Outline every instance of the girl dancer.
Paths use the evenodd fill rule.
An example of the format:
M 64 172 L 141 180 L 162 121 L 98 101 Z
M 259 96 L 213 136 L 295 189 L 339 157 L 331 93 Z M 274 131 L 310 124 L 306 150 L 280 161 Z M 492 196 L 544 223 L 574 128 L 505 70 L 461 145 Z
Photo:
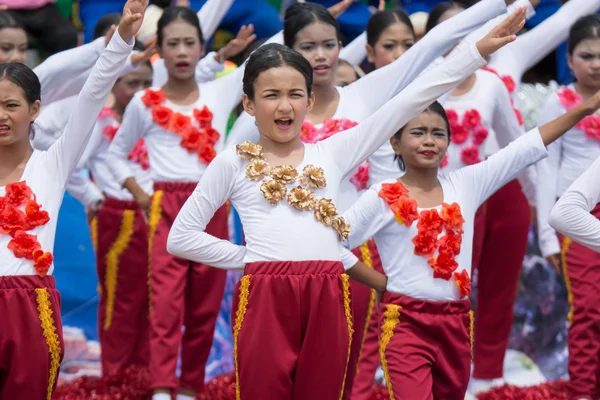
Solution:
M 261 137 L 258 145 L 248 142 L 219 154 L 205 172 L 198 186 L 177 217 L 169 236 L 168 250 L 177 255 L 225 269 L 244 269 L 245 275 L 238 284 L 236 292 L 234 343 L 238 399 L 340 398 L 352 340 L 352 329 L 349 281 L 342 268 L 338 238 L 346 238 L 350 228 L 338 214 L 335 206 L 343 178 L 393 134 L 395 126 L 400 126 L 433 100 L 450 89 L 484 63 L 481 57 L 513 39 L 522 21 L 522 12 L 510 18 L 489 36 L 464 50 L 438 68 L 418 79 L 360 125 L 315 144 L 303 144 L 300 138 L 303 120 L 313 106 L 312 69 L 306 59 L 288 48 L 274 44 L 262 47 L 250 57 L 244 79 L 244 108 L 256 121 Z M 239 212 L 244 229 L 247 247 L 240 247 L 214 237 L 204 230 L 214 213 L 229 198 Z M 385 283 L 385 277 L 359 263 L 344 255 L 344 265 L 354 278 L 380 290 Z M 287 185 L 297 182 L 296 186 L 288 190 Z
M 180 399 L 193 398 L 195 392 L 203 392 L 205 366 L 211 347 L 215 323 L 223 296 L 226 272 L 173 256 L 166 251 L 166 243 L 169 230 L 177 214 L 210 163 L 221 148 L 228 118 L 240 99 L 243 67 L 215 81 L 198 85 L 195 81 L 195 67 L 204 49 L 204 43 L 197 16 L 192 10 L 182 7 L 172 7 L 165 10 L 158 24 L 157 42 L 169 73 L 167 83 L 161 88 L 152 88 L 135 95 L 127 107 L 120 127 L 109 149 L 108 163 L 117 182 L 129 191 L 144 213 L 148 214 L 149 232 L 149 262 L 151 337 L 150 376 L 156 399 L 170 399 L 170 392 L 179 387 Z M 154 183 L 154 193 L 152 197 L 142 188 L 128 162 L 128 156 L 142 136 L 146 144 Z M 208 229 L 210 233 L 224 240 L 228 240 L 227 219 L 227 206 L 219 208 Z M 179 386 L 175 374 L 181 344 L 181 376 Z M 182 324 L 186 327 L 182 336 Z
M 63 351 L 59 299 L 51 274 L 53 257 L 49 251 L 53 247 L 57 216 L 67 178 L 77 163 L 91 132 L 94 121 L 131 50 L 130 41 L 140 26 L 147 1 L 129 0 L 125 6 L 121 23 L 82 90 L 73 116 L 66 128 L 64 136 L 46 152 L 34 151 L 29 143 L 33 122 L 39 113 L 41 88 L 39 80 L 31 70 L 21 63 L 0 64 L 0 90 L 2 99 L 0 150 L 0 258 L 3 262 L 0 271 L 0 310 L 10 323 L 4 325 L 0 343 L 0 399 L 30 398 L 35 399 L 50 399 L 55 386 Z
M 547 156 L 546 146 L 556 140 L 584 117 L 593 113 L 600 107 L 600 92 L 566 114 L 521 137 L 483 162 L 448 173 L 439 174 L 439 168 L 450 142 L 451 126 L 444 109 L 436 102 L 400 129 L 391 140 L 403 177 L 372 186 L 344 216 L 353 228 L 349 238 L 349 248 L 374 235 L 388 279 L 380 308 L 381 341 L 380 346 L 381 361 L 390 399 L 463 399 L 469 382 L 473 329 L 473 319 L 469 298 L 474 222 L 476 211 L 486 198 L 532 163 Z
M 594 329 L 600 322 L 600 316 L 598 302 L 598 291 L 600 287 L 600 273 L 597 268 L 600 262 L 600 254 L 574 242 L 568 237 L 557 235 L 548 224 L 548 218 L 555 202 L 565 191 L 600 155 L 600 138 L 597 133 L 598 116 L 590 116 L 579 123 L 549 149 L 549 158 L 538 164 L 538 229 L 540 233 L 540 242 L 549 238 L 551 233 L 555 243 L 553 247 L 561 250 L 560 258 L 565 276 L 571 310 L 568 316 L 570 324 L 568 335 L 568 347 L 569 351 L 568 370 L 570 378 L 569 387 L 569 399 L 592 399 L 600 395 L 599 357 L 600 353 L 600 337 Z M 571 28 L 568 45 L 568 63 L 576 78 L 576 83 L 560 89 L 554 94 L 550 96 L 539 115 L 541 123 L 566 112 L 592 96 L 600 87 L 600 75 L 598 75 L 598 59 L 600 55 L 600 17 L 596 15 L 589 15 L 578 20 Z M 591 211 L 596 216 L 600 216 L 600 206 Z M 552 255 L 558 265 L 559 254 Z

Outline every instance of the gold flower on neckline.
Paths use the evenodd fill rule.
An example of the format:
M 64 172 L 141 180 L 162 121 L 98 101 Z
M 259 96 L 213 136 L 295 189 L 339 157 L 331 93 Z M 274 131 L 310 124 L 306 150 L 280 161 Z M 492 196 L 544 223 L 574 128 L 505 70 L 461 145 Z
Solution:
M 321 167 L 317 167 L 312 165 L 306 165 L 303 170 L 301 175 L 300 182 L 304 185 L 313 188 L 326 188 L 326 179 L 324 175 L 324 171 Z
M 250 160 L 262 157 L 262 146 L 253 143 L 247 140 L 241 144 L 237 145 L 236 146 L 237 153 L 239 157 L 246 160 Z

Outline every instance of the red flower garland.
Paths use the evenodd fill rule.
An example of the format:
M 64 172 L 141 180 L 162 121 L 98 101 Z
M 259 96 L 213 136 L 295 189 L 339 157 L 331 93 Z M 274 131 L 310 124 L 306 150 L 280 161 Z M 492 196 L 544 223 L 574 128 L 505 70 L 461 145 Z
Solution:
M 180 145 L 190 153 L 197 153 L 199 159 L 202 163 L 209 164 L 216 156 L 216 151 L 214 147 L 220 137 L 219 132 L 212 127 L 213 113 L 205 106 L 201 109 L 193 109 L 193 117 L 198 126 L 193 125 L 191 118 L 178 112 L 174 112 L 161 104 L 167 99 L 162 89 L 157 91 L 147 89 L 141 100 L 151 111 L 154 122 L 162 128 L 181 137 Z
M 464 164 L 469 165 L 475 164 L 481 161 L 478 146 L 482 145 L 488 137 L 489 133 L 487 129 L 484 125 L 480 113 L 475 109 L 467 110 L 463 115 L 461 122 L 456 111 L 451 109 L 446 110 L 449 121 L 452 137 L 452 142 L 459 145 L 464 144 L 472 136 L 472 145 L 468 146 L 462 148 L 460 154 L 461 160 Z M 447 153 L 440 164 L 440 169 L 448 165 Z
M 34 262 L 34 268 L 40 277 L 45 277 L 53 261 L 53 255 L 49 252 L 44 252 L 41 247 L 36 235 L 29 234 L 28 231 L 48 223 L 50 219 L 48 212 L 41 209 L 41 205 L 37 203 L 36 197 L 27 185 L 25 181 L 7 184 L 5 188 L 6 193 L 5 196 L 0 196 L 0 234 L 8 234 L 12 238 L 7 245 L 8 249 L 12 251 L 16 258 L 24 258 Z M 24 211 L 20 208 L 24 206 Z
M 347 130 L 359 124 L 348 119 L 340 118 L 342 119 L 327 119 L 323 121 L 321 128 L 317 128 L 309 121 L 305 121 L 302 126 L 300 136 L 302 142 L 313 144 L 330 137 L 342 131 Z M 360 165 L 355 173 L 350 180 L 359 191 L 368 188 L 369 172 L 369 165 L 367 160 Z
M 418 233 L 412 240 L 414 247 L 414 254 L 428 259 L 428 263 L 434 271 L 433 277 L 449 280 L 454 276 L 454 280 L 460 290 L 461 299 L 471 293 L 471 285 L 470 278 L 466 270 L 456 273 L 458 266 L 455 257 L 460 253 L 462 238 L 464 219 L 461 213 L 460 207 L 456 202 L 451 204 L 443 203 L 441 213 L 435 209 L 422 210 L 419 214 L 416 201 L 407 197 L 408 191 L 401 182 L 390 183 L 384 183 L 378 195 L 389 205 L 399 224 L 410 227 L 416 220 Z M 446 234 L 438 239 L 444 228 L 446 230 Z M 437 249 L 438 255 L 434 256 Z
M 600 143 L 600 116 L 596 115 L 591 115 L 582 119 L 576 126 L 579 129 L 583 130 L 587 137 Z M 560 102 L 567 111 L 575 107 L 583 102 L 583 99 L 580 94 L 567 87 L 565 87 L 557 93 Z
M 483 70 L 487 71 L 494 74 L 499 77 L 510 94 L 512 95 L 516 88 L 516 84 L 513 78 L 509 75 L 500 75 L 497 71 L 493 69 L 488 67 L 484 67 Z M 521 112 L 515 107 L 514 102 L 511 95 L 510 99 L 511 105 L 516 116 L 520 126 L 524 126 L 524 121 Z
M 148 170 L 150 167 L 149 159 L 147 149 L 143 138 L 140 138 L 132 150 L 128 155 L 128 160 L 130 160 L 138 163 L 144 170 Z M 119 124 L 114 125 L 105 125 L 103 132 L 107 139 L 112 142 L 119 128 Z M 117 113 L 115 111 L 106 107 L 102 109 L 99 115 L 99 119 L 110 117 L 114 117 Z

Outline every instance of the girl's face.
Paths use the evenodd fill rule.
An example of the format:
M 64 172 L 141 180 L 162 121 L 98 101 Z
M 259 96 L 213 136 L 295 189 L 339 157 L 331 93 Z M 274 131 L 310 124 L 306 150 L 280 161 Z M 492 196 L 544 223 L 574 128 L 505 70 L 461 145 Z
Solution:
M 568 63 L 574 74 L 578 82 L 588 87 L 600 89 L 600 38 L 590 38 L 582 41 L 575 47 L 572 54 L 568 55 Z
M 338 67 L 335 74 L 335 82 L 334 82 L 336 86 L 346 86 L 352 83 L 358 79 L 356 71 L 348 64 L 344 62 L 345 63 L 339 63 Z
M 254 89 L 254 97 L 252 101 L 245 93 L 242 98 L 245 111 L 255 118 L 261 137 L 265 137 L 274 142 L 281 143 L 287 143 L 299 137 L 300 131 L 306 115 L 314 103 L 314 93 L 309 96 L 307 90 L 306 81 L 303 75 L 295 69 L 289 66 L 282 66 L 267 70 L 259 74 L 253 85 Z
M 28 103 L 22 88 L 6 79 L 0 80 L 0 145 L 4 146 L 11 145 L 22 140 L 29 140 L 30 124 L 38 117 L 40 106 L 39 100 L 32 104 Z
M 369 62 L 375 65 L 376 69 L 386 66 L 394 61 L 407 51 L 410 47 L 414 45 L 415 41 L 413 34 L 409 27 L 405 24 L 400 22 L 396 22 L 385 29 L 381 34 L 374 46 L 367 45 L 367 54 Z
M 4 28 L 0 30 L 0 63 L 2 64 L 10 62 L 18 62 L 24 64 L 26 63 L 26 54 L 28 47 L 27 35 L 23 29 L 19 28 Z
M 196 65 L 205 52 L 204 45 L 200 43 L 197 29 L 192 25 L 182 19 L 176 19 L 167 25 L 163 30 L 163 43 L 160 44 L 160 53 L 163 58 L 170 77 L 181 80 L 185 80 L 195 76 L 195 71 Z
M 339 55 L 341 44 L 338 40 L 336 29 L 332 26 L 321 21 L 317 21 L 305 27 L 297 33 L 295 43 L 293 48 L 308 60 L 313 68 L 313 84 L 317 86 L 329 85 L 333 84 L 338 64 Z
M 399 139 L 395 136 L 392 137 L 391 143 L 396 155 L 401 156 L 403 160 L 407 170 L 411 168 L 416 169 L 437 168 L 443 159 L 449 144 L 449 137 L 446 124 L 443 118 L 439 114 L 429 111 L 425 111 L 407 123 Z
M 152 70 L 150 66 L 146 64 L 141 64 L 137 70 L 129 73 L 119 78 L 113 88 L 113 92 L 116 104 L 123 109 L 127 106 L 133 96 L 136 92 L 144 90 L 152 86 Z

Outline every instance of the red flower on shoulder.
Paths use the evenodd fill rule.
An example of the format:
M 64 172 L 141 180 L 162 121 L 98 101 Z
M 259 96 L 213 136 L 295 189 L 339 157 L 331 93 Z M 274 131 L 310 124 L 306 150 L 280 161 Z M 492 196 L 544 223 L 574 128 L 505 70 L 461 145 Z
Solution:
M 212 124 L 213 114 L 208 108 L 206 105 L 200 110 L 196 109 L 194 109 L 193 114 L 194 117 L 199 124 L 200 128 L 204 128 L 208 127 Z
M 378 194 L 383 200 L 385 200 L 388 205 L 395 203 L 402 197 L 407 195 L 408 191 L 401 182 L 398 181 L 394 183 L 383 183 L 380 190 Z
M 479 112 L 475 109 L 470 109 L 464 113 L 462 123 L 465 127 L 469 129 L 473 129 L 480 125 L 481 123 L 481 116 Z
M 209 143 L 205 143 L 198 148 L 198 153 L 199 159 L 202 163 L 209 164 L 216 156 L 216 152 L 213 146 Z
M 462 235 L 452 230 L 447 230 L 445 235 L 439 239 L 437 244 L 440 252 L 446 251 L 450 252 L 455 256 L 459 254 L 460 252 L 462 241 Z
M 396 219 L 399 224 L 403 224 L 407 227 L 411 226 L 413 222 L 419 218 L 419 214 L 417 209 L 417 205 L 416 201 L 405 196 L 402 196 L 397 202 L 393 203 L 390 207 Z
M 318 135 L 318 131 L 310 121 L 305 121 L 303 122 L 300 134 L 300 138 L 303 143 L 309 143 L 311 144 L 319 142 Z
M 452 109 L 447 109 L 446 112 L 447 117 L 449 121 L 449 124 L 451 127 L 458 124 L 458 115 L 456 111 Z
M 5 187 L 6 194 L 5 196 L 11 205 L 18 207 L 25 203 L 26 201 L 30 199 L 32 195 L 32 191 L 27 185 L 25 181 L 20 181 L 22 182 L 10 183 Z
M 481 162 L 479 151 L 479 149 L 475 146 L 468 146 L 461 149 L 461 159 L 465 165 L 473 165 L 478 163 Z
M 473 144 L 477 146 L 478 146 L 482 145 L 487 138 L 489 133 L 487 129 L 482 125 L 480 125 L 473 130 Z
M 445 280 L 449 280 L 452 276 L 452 273 L 458 268 L 458 264 L 455 259 L 453 253 L 446 251 L 440 251 L 437 257 L 435 257 L 429 260 L 428 263 L 434 270 L 434 278 L 440 278 Z
M 17 208 L 11 204 L 7 204 L 4 208 L 0 213 L 0 233 L 7 233 L 11 235 L 20 230 L 25 231 L 29 229 L 29 223 L 28 225 L 26 214 L 21 210 Z
M 436 209 L 429 210 L 425 210 L 421 211 L 419 220 L 417 224 L 417 228 L 419 233 L 424 232 L 428 232 L 435 235 L 435 238 L 442 230 L 443 222 Z
M 466 142 L 469 136 L 469 131 L 465 126 L 460 124 L 457 124 L 454 126 L 451 125 L 451 139 L 453 143 L 458 144 L 462 144 Z
M 462 215 L 459 203 L 455 202 L 451 204 L 446 203 L 442 203 L 442 209 L 440 215 L 441 218 L 444 222 L 444 227 L 448 230 L 454 230 L 462 234 L 462 228 L 465 221 Z
M 118 131 L 119 127 L 114 125 L 108 125 L 104 128 L 103 132 L 107 139 L 111 142 L 112 142 L 115 136 Z
M 591 115 L 584 118 L 578 125 L 584 132 L 586 136 L 590 139 L 595 140 L 600 143 L 600 117 L 595 115 Z
M 213 145 L 219 140 L 220 136 L 219 132 L 215 129 L 209 126 L 204 129 L 204 134 L 208 142 L 212 144 Z
M 172 132 L 179 134 L 189 127 L 191 125 L 191 121 L 190 117 L 182 114 L 178 112 L 174 112 L 169 119 L 168 124 L 166 129 Z
M 463 298 L 471 294 L 471 281 L 467 272 L 464 268 L 460 273 L 454 273 L 454 280 L 456 284 L 460 290 L 460 297 Z
M 449 155 L 445 154 L 443 159 L 442 160 L 440 164 L 440 168 L 443 168 L 447 166 L 448 164 L 448 156 Z
M 163 129 L 167 129 L 171 117 L 173 112 L 170 108 L 159 105 L 157 105 L 152 108 L 152 113 L 153 121 L 157 124 Z
M 350 182 L 355 186 L 358 191 L 365 190 L 368 186 L 370 165 L 367 160 L 358 167 L 354 175 L 350 178 Z
M 414 238 L 413 236 L 412 242 L 414 245 L 414 254 L 418 256 L 432 257 L 437 247 L 437 233 L 430 231 L 420 231 Z
M 26 231 L 19 230 L 13 235 L 13 239 L 7 245 L 8 249 L 12 251 L 17 258 L 23 258 L 31 260 L 34 260 L 33 251 L 41 249 L 41 245 L 38 241 L 36 235 L 32 235 L 25 232 Z
M 49 269 L 53 262 L 53 255 L 49 252 L 45 252 L 42 250 L 36 250 L 33 252 L 34 262 L 34 267 L 39 276 L 42 277 L 46 276 Z
M 30 229 L 40 226 L 42 226 L 49 222 L 50 219 L 48 211 L 41 210 L 41 205 L 37 203 L 35 195 L 34 194 L 34 199 L 27 202 L 25 208 L 26 218 Z
M 557 92 L 557 95 L 561 104 L 567 111 L 573 108 L 579 104 L 583 101 L 581 96 L 576 92 L 568 87 L 564 87 L 563 89 Z
M 149 108 L 160 105 L 166 100 L 166 96 L 164 94 L 163 90 L 154 91 L 150 89 L 147 89 L 141 99 L 145 106 Z

